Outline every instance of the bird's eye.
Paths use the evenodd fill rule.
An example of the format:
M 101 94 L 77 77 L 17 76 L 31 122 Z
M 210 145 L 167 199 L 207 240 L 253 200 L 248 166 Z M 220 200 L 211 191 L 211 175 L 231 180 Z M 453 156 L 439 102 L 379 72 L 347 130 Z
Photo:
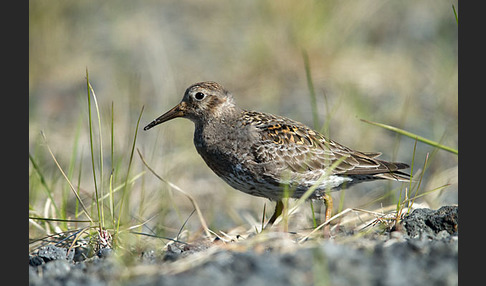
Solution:
M 195 99 L 200 100 L 202 100 L 205 96 L 205 94 L 201 92 L 198 92 L 194 95 Z

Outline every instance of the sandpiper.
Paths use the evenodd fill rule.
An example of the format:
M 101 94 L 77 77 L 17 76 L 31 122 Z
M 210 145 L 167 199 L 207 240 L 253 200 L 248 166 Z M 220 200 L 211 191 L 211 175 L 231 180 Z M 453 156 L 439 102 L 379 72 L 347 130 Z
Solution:
M 243 110 L 237 106 L 231 93 L 215 82 L 199 82 L 187 88 L 180 103 L 144 127 L 147 130 L 159 124 L 178 117 L 188 118 L 195 123 L 194 144 L 198 152 L 207 164 L 217 175 L 234 188 L 251 195 L 267 198 L 277 202 L 274 213 L 266 225 L 270 227 L 282 213 L 283 205 L 282 200 L 285 194 L 293 198 L 299 198 L 311 187 L 318 184 L 309 198 L 324 200 L 326 206 L 325 219 L 330 220 L 332 209 L 332 199 L 328 192 L 332 190 L 338 190 L 362 182 L 383 179 L 401 181 L 409 181 L 411 176 L 398 170 L 410 167 L 406 163 L 388 162 L 376 158 L 382 153 L 376 152 L 364 152 L 353 150 L 330 139 L 301 123 L 285 117 L 261 112 Z M 337 159 L 341 161 L 335 168 L 330 168 Z

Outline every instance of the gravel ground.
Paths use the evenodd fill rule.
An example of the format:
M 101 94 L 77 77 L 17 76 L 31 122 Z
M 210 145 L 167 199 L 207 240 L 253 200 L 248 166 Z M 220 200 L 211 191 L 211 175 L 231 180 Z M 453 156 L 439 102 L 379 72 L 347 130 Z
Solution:
M 299 245 L 291 234 L 272 232 L 232 243 L 213 242 L 194 245 L 180 244 L 172 244 L 164 251 L 148 250 L 140 254 L 130 266 L 123 265 L 111 250 L 105 250 L 94 257 L 86 258 L 81 250 L 68 254 L 66 249 L 50 245 L 42 248 L 29 257 L 29 275 L 30 285 L 214 285 L 416 285 L 458 285 L 458 206 L 446 206 L 437 210 L 425 209 L 416 209 L 402 221 L 401 230 L 366 236 L 344 234 L 339 238 L 311 240 Z

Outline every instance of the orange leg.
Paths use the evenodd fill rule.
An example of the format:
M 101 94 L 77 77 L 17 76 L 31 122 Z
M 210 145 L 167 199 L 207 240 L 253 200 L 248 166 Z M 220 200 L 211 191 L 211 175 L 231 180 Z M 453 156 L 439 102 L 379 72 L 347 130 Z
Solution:
M 333 206 L 333 202 L 332 197 L 328 194 L 327 193 L 321 198 L 323 198 L 325 206 L 326 206 L 325 217 L 325 222 L 328 222 L 330 219 L 332 215 Z M 326 237 L 329 237 L 330 233 L 330 225 L 328 224 L 323 228 L 324 232 L 324 236 Z
M 325 220 L 326 222 L 331 218 L 332 214 L 333 206 L 333 202 L 332 197 L 328 194 L 326 193 L 323 197 L 324 203 L 326 207 L 325 216 Z

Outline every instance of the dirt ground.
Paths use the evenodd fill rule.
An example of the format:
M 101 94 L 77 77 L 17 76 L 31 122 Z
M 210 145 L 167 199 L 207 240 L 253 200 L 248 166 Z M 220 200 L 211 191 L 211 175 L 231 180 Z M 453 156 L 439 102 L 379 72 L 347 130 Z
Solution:
M 93 257 L 85 258 L 79 250 L 67 254 L 67 249 L 51 245 L 42 247 L 29 257 L 29 275 L 30 285 L 222 285 L 422 285 L 458 285 L 458 206 L 444 206 L 437 210 L 425 209 L 417 209 L 403 219 L 398 229 L 373 234 L 358 234 L 342 229 L 327 239 L 309 239 L 303 242 L 294 233 L 276 232 L 265 232 L 246 238 L 238 237 L 232 242 L 225 242 L 218 240 L 187 244 L 183 243 L 172 243 L 165 249 L 148 249 L 136 255 L 133 262 L 128 265 L 120 262 L 114 250 L 105 249 Z

